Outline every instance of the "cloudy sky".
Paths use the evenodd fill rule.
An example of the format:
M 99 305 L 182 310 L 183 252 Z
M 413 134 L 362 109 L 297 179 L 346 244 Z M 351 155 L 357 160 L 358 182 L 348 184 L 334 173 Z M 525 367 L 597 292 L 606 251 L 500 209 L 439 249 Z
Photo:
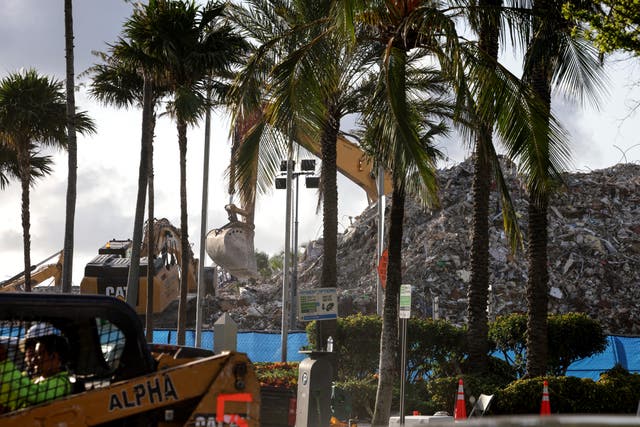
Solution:
M 76 94 L 76 106 L 90 113 L 97 125 L 97 135 L 78 138 L 78 191 L 75 232 L 74 283 L 79 285 L 85 264 L 95 256 L 99 247 L 111 238 L 126 239 L 132 235 L 139 157 L 141 111 L 135 109 L 126 111 L 101 106 L 87 97 L 82 87 Z M 573 170 L 585 171 L 607 167 L 623 161 L 640 162 L 640 119 L 637 115 L 625 119 L 634 100 L 640 99 L 640 92 L 632 83 L 640 79 L 640 68 L 637 61 L 619 60 L 609 66 L 613 89 L 598 111 L 588 106 L 583 108 L 559 98 L 554 100 L 554 110 L 572 135 Z M 63 81 L 65 75 L 63 2 L 48 0 L 3 0 L 0 15 L 0 78 L 23 68 L 35 68 L 39 72 Z M 36 263 L 62 249 L 63 243 L 67 170 L 65 153 L 57 153 L 54 174 L 39 182 L 31 192 L 31 221 L 32 263 Z M 76 77 L 96 61 L 91 51 L 106 50 L 106 44 L 115 41 L 132 7 L 121 0 L 82 0 L 74 2 L 75 63 Z M 179 227 L 179 177 L 177 138 L 174 124 L 167 119 L 159 119 L 156 131 L 155 154 L 156 189 L 156 218 L 165 217 Z M 223 208 L 228 201 L 224 173 L 229 157 L 228 118 L 223 112 L 216 112 L 212 126 L 209 199 L 207 222 L 207 230 L 226 224 L 226 215 Z M 22 270 L 22 249 L 19 183 L 14 182 L 0 194 L 0 281 Z M 256 249 L 272 254 L 284 249 L 284 191 L 272 191 L 258 200 L 256 220 Z M 203 128 L 189 129 L 188 178 L 189 233 L 195 254 L 199 253 L 203 158 Z M 322 237 L 322 218 L 316 212 L 316 190 L 301 188 L 299 205 L 300 243 Z M 339 223 L 342 229 L 367 206 L 366 194 L 342 176 L 339 180 Z M 448 165 L 461 160 L 469 153 L 452 141 L 443 141 L 440 148 L 451 157 Z M 505 61 L 515 63 L 514 59 L 506 53 Z

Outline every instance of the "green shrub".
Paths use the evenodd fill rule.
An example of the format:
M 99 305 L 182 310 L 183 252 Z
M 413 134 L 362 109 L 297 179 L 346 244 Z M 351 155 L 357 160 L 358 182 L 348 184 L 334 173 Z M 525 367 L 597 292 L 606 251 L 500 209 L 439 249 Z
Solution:
M 465 330 L 442 320 L 420 319 L 409 319 L 407 334 L 407 366 L 408 378 L 412 381 L 431 378 L 435 376 L 450 375 L 460 371 L 460 365 L 464 357 Z M 349 378 L 364 379 L 378 371 L 380 345 L 381 318 L 376 315 L 367 315 L 358 314 L 338 319 L 334 347 L 338 360 L 338 378 L 342 380 Z M 315 349 L 315 322 L 310 322 L 306 329 L 309 342 Z
M 600 324 L 583 313 L 568 313 L 560 315 L 549 315 L 548 320 L 548 374 L 553 375 L 565 375 L 568 368 L 574 361 L 602 352 L 606 349 L 607 338 Z M 516 370 L 519 376 L 523 376 L 526 371 L 526 342 L 527 318 L 526 314 L 516 313 L 506 316 L 501 316 L 489 324 L 489 338 L 492 345 L 492 349 L 501 352 L 503 356 Z
M 423 379 L 428 380 L 435 377 L 454 375 L 459 370 L 465 354 L 465 339 L 466 333 L 465 329 L 457 327 L 443 320 L 419 319 L 410 319 L 408 323 L 407 336 L 407 376 L 412 381 Z
M 379 362 L 381 319 L 378 315 L 367 315 L 357 314 L 348 317 L 338 318 L 337 323 L 336 335 L 333 339 L 334 343 L 334 349 L 338 362 L 338 369 L 337 378 L 342 380 L 347 378 L 360 379 L 368 378 L 377 371 Z M 308 323 L 306 329 L 307 337 L 312 348 L 316 348 L 315 336 L 316 321 Z
M 569 366 L 575 361 L 604 351 L 607 346 L 607 337 L 599 322 L 582 313 L 566 313 L 568 314 L 548 316 L 548 334 L 549 348 L 548 359 L 549 373 L 555 375 L 565 375 Z
M 370 374 L 369 378 L 354 379 L 350 379 L 342 381 L 336 381 L 334 385 L 334 396 L 337 396 L 332 403 L 334 408 L 334 413 L 337 418 L 344 420 L 351 418 L 370 419 L 373 417 L 377 387 L 377 377 Z
M 427 399 L 430 401 L 432 414 L 438 411 L 446 411 L 452 415 L 456 402 L 458 385 L 459 379 L 463 379 L 463 382 L 467 412 L 469 413 L 473 405 L 471 398 L 477 399 L 480 394 L 494 394 L 512 382 L 515 378 L 514 371 L 502 360 L 495 358 L 490 358 L 490 366 L 489 373 L 484 375 L 461 375 L 437 378 L 432 380 L 427 383 Z M 491 407 L 487 413 L 491 413 Z
M 628 373 L 625 369 L 615 368 L 601 376 L 597 383 L 591 379 L 572 377 L 549 377 L 518 380 L 501 390 L 497 391 L 492 404 L 492 413 L 501 415 L 514 414 L 538 414 L 540 410 L 544 379 L 548 381 L 549 400 L 552 413 L 573 414 L 581 413 L 628 414 L 635 413 L 640 399 L 640 375 Z

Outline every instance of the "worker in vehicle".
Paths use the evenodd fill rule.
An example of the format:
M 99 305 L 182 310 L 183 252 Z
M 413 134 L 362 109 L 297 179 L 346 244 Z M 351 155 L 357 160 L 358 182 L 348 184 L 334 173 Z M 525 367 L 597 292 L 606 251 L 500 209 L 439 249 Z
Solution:
M 68 351 L 68 345 L 66 339 L 61 335 L 59 330 L 49 326 L 49 334 L 25 339 L 25 350 L 28 344 L 35 342 L 33 349 L 33 357 L 31 361 L 33 372 L 33 378 L 29 377 L 26 373 L 22 373 L 11 360 L 7 359 L 7 350 L 4 346 L 0 346 L 0 409 L 11 411 L 31 405 L 45 402 L 68 395 L 71 391 L 71 385 L 66 367 Z

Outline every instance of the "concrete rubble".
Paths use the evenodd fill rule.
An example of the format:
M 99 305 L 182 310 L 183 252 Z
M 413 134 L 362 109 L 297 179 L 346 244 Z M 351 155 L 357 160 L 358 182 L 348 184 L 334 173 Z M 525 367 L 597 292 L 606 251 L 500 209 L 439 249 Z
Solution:
M 640 164 L 619 164 L 610 168 L 583 173 L 569 173 L 564 176 L 565 184 L 551 200 L 549 212 L 549 309 L 550 313 L 584 312 L 600 321 L 609 334 L 640 334 L 640 311 L 636 308 L 640 295 Z M 467 287 L 471 277 L 470 258 L 472 207 L 471 188 L 473 166 L 469 160 L 439 173 L 441 206 L 431 211 L 408 199 L 406 206 L 403 245 L 403 283 L 413 284 L 412 316 L 431 317 L 437 299 L 437 315 L 456 324 L 466 323 Z M 373 203 L 339 237 L 338 262 L 339 315 L 344 316 L 358 312 L 374 314 L 376 305 L 376 276 L 377 206 Z M 501 210 L 497 193 L 493 192 L 491 198 L 490 245 L 490 318 L 514 312 L 526 312 L 526 292 L 527 270 L 526 249 L 514 253 L 509 249 L 502 227 Z M 264 283 L 249 284 L 227 283 L 219 288 L 216 297 L 209 300 L 208 318 L 212 323 L 227 310 L 243 330 L 280 330 L 282 291 L 282 275 L 276 275 Z M 322 255 L 322 241 L 308 242 L 298 267 L 300 289 L 319 287 Z M 505 161 L 504 171 L 519 218 L 519 225 L 526 237 L 527 203 L 523 185 L 514 166 Z M 390 210 L 391 200 L 387 197 L 386 212 Z M 292 329 L 302 329 L 306 325 L 299 323 Z

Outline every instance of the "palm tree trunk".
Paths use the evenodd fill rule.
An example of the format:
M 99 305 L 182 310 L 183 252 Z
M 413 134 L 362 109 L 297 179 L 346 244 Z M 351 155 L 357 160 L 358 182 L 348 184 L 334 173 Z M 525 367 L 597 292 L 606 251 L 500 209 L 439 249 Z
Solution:
M 74 118 L 75 114 L 74 75 L 74 49 L 73 42 L 74 38 L 72 8 L 72 0 L 65 0 L 64 4 L 65 26 L 66 75 L 66 103 L 68 142 L 68 183 L 66 201 L 65 233 L 62 272 L 62 293 L 71 293 L 73 268 L 75 211 L 77 194 L 77 144 Z
M 398 343 L 398 304 L 400 287 L 402 279 L 401 266 L 401 250 L 403 235 L 403 229 L 405 194 L 404 188 L 394 184 L 390 217 L 387 276 L 387 281 L 384 294 L 384 300 L 382 324 L 382 331 L 380 341 L 380 350 L 379 375 L 374 414 L 372 422 L 373 427 L 388 426 L 392 402 L 393 385 L 398 376 L 398 361 L 397 357 Z M 398 181 L 394 177 L 394 182 Z
M 31 272 L 30 249 L 30 175 L 31 166 L 30 165 L 30 153 L 23 147 L 28 147 L 28 143 L 17 145 L 17 153 L 22 191 L 22 220 L 23 236 L 24 274 L 24 288 L 25 292 L 31 292 Z
M 142 132 L 137 195 L 132 244 L 132 249 L 127 284 L 127 291 L 126 300 L 129 305 L 135 308 L 138 303 L 139 279 L 139 267 L 143 230 L 147 185 L 149 145 L 153 142 L 153 128 L 152 128 L 154 109 L 153 104 L 153 90 L 152 83 L 149 77 L 144 75 L 143 92 Z
M 473 196 L 473 228 L 471 254 L 471 280 L 468 290 L 468 334 L 467 341 L 469 356 L 468 362 L 470 373 L 481 373 L 486 370 L 488 359 L 488 318 L 487 314 L 489 275 L 489 230 L 488 223 L 490 188 L 490 172 L 491 168 L 488 158 L 486 144 L 491 144 L 490 128 L 483 126 L 477 138 L 474 156 L 474 172 L 472 192 Z
M 547 252 L 548 236 L 548 220 L 547 216 L 549 195 L 546 193 L 537 197 L 530 196 L 528 212 L 528 276 L 526 293 L 528 310 L 527 329 L 527 352 L 526 377 L 532 377 L 543 376 L 546 372 L 548 351 L 547 328 L 548 300 L 548 256 Z M 539 63 L 533 64 L 529 82 L 545 110 L 547 121 L 550 115 L 551 107 L 551 64 L 543 60 Z M 549 11 L 554 2 L 540 1 L 533 2 L 533 23 L 534 31 L 541 31 L 544 24 L 545 16 L 544 11 Z M 548 163 L 548 149 L 549 143 L 548 132 L 544 132 L 537 142 L 540 146 L 537 151 L 546 153 L 547 157 L 541 160 Z
M 528 232 L 529 236 L 528 251 L 529 263 L 527 289 L 526 293 L 528 309 L 527 330 L 527 377 L 536 377 L 545 375 L 546 371 L 548 350 L 547 327 L 548 299 L 547 241 L 548 239 L 547 218 L 548 200 L 546 197 L 538 203 L 529 202 L 529 219 Z
M 147 270 L 147 289 L 145 317 L 145 326 L 147 341 L 153 343 L 153 331 L 154 327 L 153 323 L 154 313 L 153 307 L 154 303 L 154 288 L 155 266 L 154 262 L 155 258 L 155 240 L 153 232 L 154 230 L 154 181 L 153 155 L 153 142 L 148 147 L 148 199 L 148 217 L 147 222 L 148 226 L 147 235 L 147 254 L 148 259 Z M 153 128 L 155 128 L 155 116 L 153 119 Z
M 486 371 L 488 362 L 488 318 L 487 314 L 489 275 L 489 232 L 488 221 L 489 211 L 491 164 L 489 158 L 489 148 L 492 143 L 492 135 L 493 123 L 488 120 L 479 124 L 474 156 L 474 177 L 472 190 L 474 207 L 473 216 L 473 227 L 471 257 L 471 280 L 468 292 L 468 333 L 469 371 L 475 373 L 481 373 Z M 498 52 L 499 22 L 495 19 L 502 0 L 480 0 L 479 7 L 486 10 L 480 18 L 479 45 L 482 52 L 487 55 L 488 67 L 494 66 L 491 61 L 497 62 Z
M 177 123 L 180 163 L 180 199 L 181 221 L 181 274 L 180 293 L 178 311 L 177 340 L 178 345 L 185 345 L 186 329 L 187 303 L 189 265 L 191 261 L 189 258 L 190 252 L 188 237 L 187 196 L 186 181 L 187 130 L 187 124 L 184 119 L 178 118 Z
M 321 188 L 323 200 L 323 238 L 324 250 L 321 274 L 321 287 L 335 288 L 337 284 L 337 253 L 338 213 L 337 166 L 337 140 L 340 123 L 340 114 L 333 103 L 329 109 L 328 119 L 321 137 L 321 155 L 322 159 L 321 174 Z M 335 337 L 337 322 L 332 320 L 318 322 L 316 341 L 321 349 L 324 346 L 329 336 Z

